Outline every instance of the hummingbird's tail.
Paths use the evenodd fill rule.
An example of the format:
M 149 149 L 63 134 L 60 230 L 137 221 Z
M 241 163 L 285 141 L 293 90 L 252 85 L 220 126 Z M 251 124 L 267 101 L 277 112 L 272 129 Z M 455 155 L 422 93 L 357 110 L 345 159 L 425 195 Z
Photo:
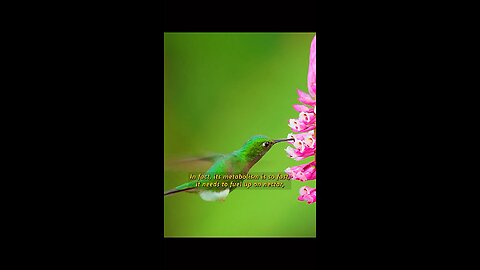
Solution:
M 190 192 L 195 191 L 195 188 L 188 188 L 184 189 L 172 189 L 168 191 L 166 191 L 164 192 L 164 196 L 180 192 L 185 192 L 183 191 Z

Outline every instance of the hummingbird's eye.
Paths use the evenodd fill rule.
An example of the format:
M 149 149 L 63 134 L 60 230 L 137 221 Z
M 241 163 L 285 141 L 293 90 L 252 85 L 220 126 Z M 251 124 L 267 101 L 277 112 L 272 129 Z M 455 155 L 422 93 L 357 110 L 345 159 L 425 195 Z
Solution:
M 264 147 L 268 147 L 270 143 L 269 142 L 265 142 L 262 144 Z

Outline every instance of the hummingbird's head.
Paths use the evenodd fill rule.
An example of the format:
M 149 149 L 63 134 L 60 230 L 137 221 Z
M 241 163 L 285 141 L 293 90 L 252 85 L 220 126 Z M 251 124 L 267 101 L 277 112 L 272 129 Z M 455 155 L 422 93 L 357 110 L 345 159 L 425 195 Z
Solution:
M 251 137 L 243 146 L 241 150 L 245 154 L 248 159 L 257 161 L 270 150 L 273 145 L 279 142 L 281 142 L 291 140 L 295 140 L 292 138 L 275 140 L 263 135 L 258 135 Z

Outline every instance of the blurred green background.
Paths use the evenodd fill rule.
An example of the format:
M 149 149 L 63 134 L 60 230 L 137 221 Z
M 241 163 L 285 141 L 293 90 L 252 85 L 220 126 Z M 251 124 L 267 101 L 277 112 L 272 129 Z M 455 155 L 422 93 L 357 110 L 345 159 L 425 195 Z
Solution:
M 298 113 L 292 108 L 292 104 L 298 104 L 296 88 L 307 92 L 307 78 L 310 45 L 315 33 L 164 33 L 164 124 L 164 157 L 166 162 L 180 158 L 200 156 L 210 153 L 228 153 L 238 149 L 252 136 L 262 134 L 276 139 L 285 138 L 291 131 L 288 125 L 289 118 L 298 118 Z M 316 203 L 311 205 L 297 200 L 299 188 L 306 184 L 315 188 L 315 181 L 302 182 L 293 180 L 290 190 L 249 190 L 241 189 L 233 191 L 224 202 L 205 202 L 197 194 L 179 193 L 164 197 L 164 237 L 316 237 Z M 275 145 L 249 172 L 282 172 L 288 167 L 310 162 L 312 157 L 299 162 L 289 158 L 284 150 L 288 143 Z M 208 169 L 208 164 L 196 165 L 181 169 L 165 167 L 164 190 L 170 189 L 188 180 L 189 172 L 198 172 Z

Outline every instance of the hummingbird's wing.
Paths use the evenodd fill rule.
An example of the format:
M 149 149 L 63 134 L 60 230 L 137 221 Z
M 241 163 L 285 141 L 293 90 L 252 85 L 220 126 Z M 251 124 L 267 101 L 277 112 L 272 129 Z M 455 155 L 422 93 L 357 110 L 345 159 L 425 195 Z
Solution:
M 224 188 L 220 187 L 215 179 L 215 175 L 220 174 L 229 173 L 233 173 L 234 167 L 231 158 L 233 157 L 230 155 L 216 155 L 212 156 L 204 157 L 200 158 L 188 159 L 186 162 L 193 160 L 204 159 L 211 160 L 215 161 L 213 165 L 204 173 L 209 176 L 208 178 L 200 181 L 196 180 L 187 182 L 171 190 L 165 192 L 164 195 L 167 195 L 175 193 L 184 191 L 189 192 L 198 192 L 203 200 L 208 201 L 224 200 L 230 192 L 230 188 Z M 200 184 L 197 188 L 197 182 L 200 182 Z
M 173 160 L 166 162 L 165 167 L 171 170 L 175 170 L 186 171 L 184 170 L 199 172 L 204 171 L 213 164 L 226 156 L 223 154 L 210 154 L 205 156 L 188 158 Z

